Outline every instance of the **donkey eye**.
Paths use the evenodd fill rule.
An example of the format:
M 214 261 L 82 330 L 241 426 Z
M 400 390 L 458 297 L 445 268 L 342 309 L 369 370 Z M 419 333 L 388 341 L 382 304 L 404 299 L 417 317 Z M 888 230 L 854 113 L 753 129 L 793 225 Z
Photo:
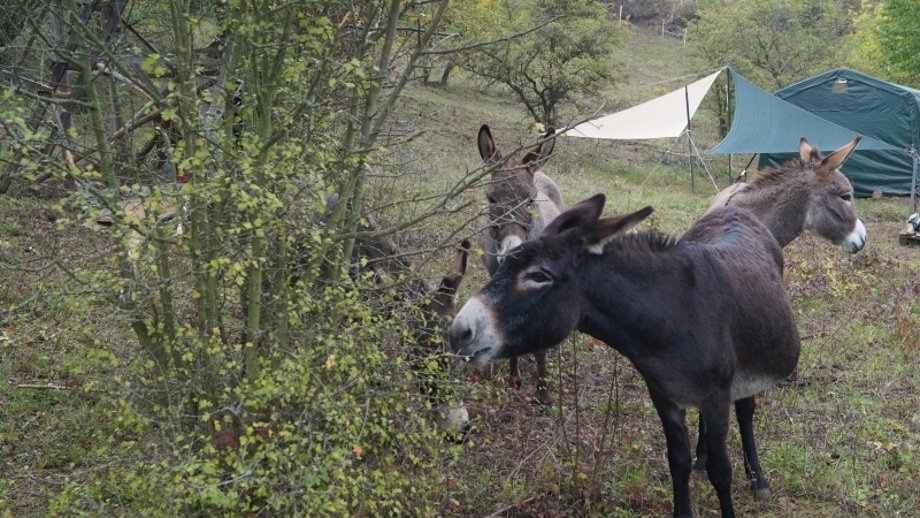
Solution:
M 543 272 L 537 271 L 529 274 L 528 277 L 531 280 L 538 282 L 547 282 L 552 280 L 550 276 Z
M 852 195 L 849 193 L 848 193 L 840 196 L 841 199 L 848 202 L 852 201 Z
M 544 271 L 540 270 L 533 270 L 526 273 L 524 277 L 524 280 L 529 283 L 535 285 L 542 285 L 550 283 L 554 280 L 552 276 Z

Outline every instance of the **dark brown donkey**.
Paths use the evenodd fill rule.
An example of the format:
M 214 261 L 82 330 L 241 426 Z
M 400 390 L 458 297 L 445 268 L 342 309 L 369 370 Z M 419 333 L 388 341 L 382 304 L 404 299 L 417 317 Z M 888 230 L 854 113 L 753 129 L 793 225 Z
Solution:
M 803 136 L 799 141 L 799 158 L 787 161 L 781 169 L 768 168 L 758 172 L 757 176 L 751 183 L 738 183 L 720 192 L 710 205 L 710 211 L 728 205 L 746 208 L 768 227 L 783 248 L 807 228 L 850 253 L 858 253 L 864 246 L 867 239 L 866 229 L 856 213 L 852 186 L 840 169 L 862 139 L 858 135 L 854 140 L 838 149 L 825 158 Z M 705 426 L 701 418 L 694 469 L 702 471 L 706 465 Z M 763 499 L 770 497 L 766 491 L 759 491 L 758 496 Z
M 862 138 L 857 137 L 825 158 L 803 136 L 800 141 L 799 158 L 791 160 L 780 169 L 769 168 L 761 171 L 751 183 L 738 183 L 720 192 L 713 200 L 709 210 L 728 205 L 740 206 L 750 210 L 768 227 L 783 248 L 805 229 L 811 229 L 820 236 L 852 253 L 860 251 L 866 243 L 866 229 L 856 214 L 851 183 L 839 170 Z
M 488 125 L 482 125 L 479 131 L 477 140 L 480 155 L 487 165 L 503 164 L 493 170 L 486 194 L 489 205 L 487 226 L 478 238 L 485 253 L 482 259 L 490 275 L 494 274 L 508 252 L 527 240 L 539 236 L 550 222 L 558 216 L 563 206 L 558 185 L 540 169 L 552 153 L 555 142 L 553 128 L 544 133 L 542 142 L 527 150 L 522 159 L 510 157 L 503 160 Z M 537 399 L 542 403 L 547 404 L 553 401 L 548 389 L 548 375 L 545 350 L 533 351 L 537 366 Z M 520 387 L 520 377 L 517 357 L 511 356 L 509 360 L 511 384 Z
M 555 218 L 540 238 L 528 241 L 510 253 L 485 287 L 464 305 L 451 326 L 450 337 L 453 350 L 479 364 L 555 346 L 577 329 L 607 343 L 629 358 L 644 379 L 663 425 L 674 492 L 674 517 L 693 516 L 689 488 L 691 454 L 684 409 L 697 407 L 707 423 L 708 475 L 718 496 L 723 517 L 734 517 L 731 495 L 731 469 L 726 443 L 731 402 L 735 402 L 747 470 L 756 488 L 767 488 L 759 463 L 753 433 L 754 395 L 782 380 L 796 367 L 801 343 L 783 287 L 783 252 L 768 230 L 747 210 L 729 206 L 712 211 L 691 227 L 678 241 L 648 233 L 621 235 L 652 212 L 650 207 L 628 215 L 599 219 L 605 198 L 598 194 Z

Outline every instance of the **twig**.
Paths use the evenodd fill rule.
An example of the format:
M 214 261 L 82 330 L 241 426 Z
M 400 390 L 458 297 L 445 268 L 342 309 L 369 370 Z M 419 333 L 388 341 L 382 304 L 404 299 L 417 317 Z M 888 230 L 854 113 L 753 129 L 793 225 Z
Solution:
M 60 385 L 50 383 L 44 384 L 40 384 L 22 383 L 15 385 L 15 388 L 26 389 L 39 389 L 62 390 L 70 390 L 73 388 Z
M 814 333 L 800 336 L 800 341 L 809 340 L 815 338 L 819 338 L 824 336 L 828 333 L 822 331 Z
M 52 86 L 35 80 L 24 77 L 17 73 L 12 72 L 8 70 L 0 70 L 0 76 L 10 80 L 11 83 L 15 82 L 19 83 L 23 86 L 31 88 L 37 91 L 37 95 L 51 96 L 53 91 L 53 96 L 60 99 L 66 99 L 70 98 L 71 94 L 70 90 L 60 89 L 55 90 Z
M 619 362 L 620 354 L 613 355 L 614 360 L 613 369 L 613 378 L 610 384 L 610 391 L 608 395 L 599 447 L 595 457 L 595 462 L 593 472 L 594 476 L 600 472 L 602 462 L 606 462 L 608 453 L 605 447 L 609 428 L 608 425 L 612 414 L 614 414 L 613 430 L 611 434 L 614 438 L 618 436 L 620 418 L 619 371 Z
M 518 507 L 522 504 L 528 503 L 536 499 L 537 495 L 524 500 L 518 503 L 509 505 L 485 517 L 486 518 L 497 518 L 503 515 L 514 508 Z
M 132 24 L 125 20 L 124 17 L 120 17 L 122 24 L 142 43 L 152 52 L 156 54 L 162 54 L 151 42 L 142 35 L 134 28 Z
M 559 16 L 548 20 L 536 26 L 520 32 L 507 36 L 484 42 L 479 42 L 463 46 L 445 49 L 434 49 L 422 51 L 421 55 L 428 55 L 449 54 L 472 50 L 482 47 L 513 40 L 513 39 L 521 37 L 541 29 L 546 26 L 557 21 L 563 17 Z
M 161 108 L 152 112 L 137 119 L 133 119 L 129 121 L 123 126 L 113 133 L 109 138 L 109 142 L 114 142 L 129 132 L 139 127 L 144 125 L 153 120 L 160 118 L 164 110 Z

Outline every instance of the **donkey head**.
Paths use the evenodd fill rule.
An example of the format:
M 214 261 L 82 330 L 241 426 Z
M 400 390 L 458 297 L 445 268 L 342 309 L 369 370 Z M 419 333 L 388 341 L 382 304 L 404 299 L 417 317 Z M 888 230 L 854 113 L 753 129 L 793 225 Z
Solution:
M 491 181 L 486 190 L 487 199 L 489 203 L 488 214 L 490 225 L 488 230 L 496 245 L 498 263 L 502 262 L 506 253 L 527 239 L 533 220 L 533 201 L 536 191 L 534 176 L 552 153 L 555 141 L 552 137 L 555 131 L 552 127 L 542 135 L 542 142 L 526 150 L 523 158 L 511 157 L 503 160 L 498 150 L 488 125 L 482 125 L 478 135 L 478 146 L 480 155 L 487 165 L 504 164 L 501 168 L 496 167 L 492 172 Z
M 470 358 L 475 365 L 481 365 L 495 359 L 520 355 L 552 347 L 563 341 L 578 325 L 582 311 L 581 283 L 585 282 L 577 275 L 588 254 L 602 254 L 604 244 L 650 215 L 652 211 L 650 206 L 629 215 L 599 219 L 605 200 L 604 195 L 598 194 L 563 213 L 548 225 L 541 237 L 526 242 L 511 252 L 483 289 L 465 304 L 455 318 L 450 330 L 451 346 L 456 353 Z
M 465 274 L 467 266 L 470 244 L 469 240 L 463 240 L 461 246 L 437 288 L 432 289 L 425 283 L 424 293 L 420 293 L 424 300 L 419 304 L 420 313 L 408 323 L 415 343 L 414 358 L 425 362 L 432 358 L 438 358 L 445 352 L 442 348 L 444 334 L 455 311 L 459 287 Z
M 420 321 L 412 324 L 417 350 L 416 370 L 422 381 L 422 388 L 435 402 L 437 407 L 444 407 L 444 396 L 439 394 L 437 378 L 450 372 L 451 362 L 443 349 L 442 333 L 446 332 L 448 323 L 456 308 L 458 290 L 466 271 L 471 242 L 464 239 L 447 272 L 436 289 L 430 292 L 427 301 L 422 306 L 423 313 Z M 469 415 L 462 402 L 456 405 L 442 409 L 444 413 L 441 419 L 442 429 L 454 436 L 462 434 L 469 424 Z M 430 363 L 433 359 L 438 367 L 432 369 Z
M 470 246 L 469 240 L 463 240 L 446 274 L 442 279 L 439 285 L 431 294 L 426 308 L 435 321 L 442 329 L 446 328 L 446 324 L 455 312 L 458 290 L 466 271 Z
M 835 244 L 840 245 L 846 252 L 856 253 L 864 247 L 867 237 L 865 226 L 857 216 L 851 183 L 840 171 L 840 167 L 849 157 L 861 139 L 858 135 L 854 140 L 835 151 L 825 158 L 802 136 L 799 147 L 800 159 L 808 175 L 809 201 L 805 222 L 805 226 Z

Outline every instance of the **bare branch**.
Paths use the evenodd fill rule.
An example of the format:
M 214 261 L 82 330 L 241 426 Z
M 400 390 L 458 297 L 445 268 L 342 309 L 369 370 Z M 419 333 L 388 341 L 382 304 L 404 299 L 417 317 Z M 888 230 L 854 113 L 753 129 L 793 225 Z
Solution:
M 38 389 L 61 390 L 70 390 L 77 387 L 70 387 L 49 383 L 41 384 L 21 383 L 14 386 L 15 388 L 20 389 Z
M 146 47 L 152 52 L 156 54 L 162 54 L 155 45 L 154 45 L 134 28 L 133 25 L 128 22 L 122 16 L 121 20 L 122 24 Z
M 430 55 L 449 54 L 466 51 L 495 44 L 512 40 L 534 32 L 562 18 L 560 17 L 554 17 L 538 25 L 526 30 L 508 36 L 485 42 L 480 42 L 458 47 L 447 49 L 435 49 L 423 51 L 421 55 Z

